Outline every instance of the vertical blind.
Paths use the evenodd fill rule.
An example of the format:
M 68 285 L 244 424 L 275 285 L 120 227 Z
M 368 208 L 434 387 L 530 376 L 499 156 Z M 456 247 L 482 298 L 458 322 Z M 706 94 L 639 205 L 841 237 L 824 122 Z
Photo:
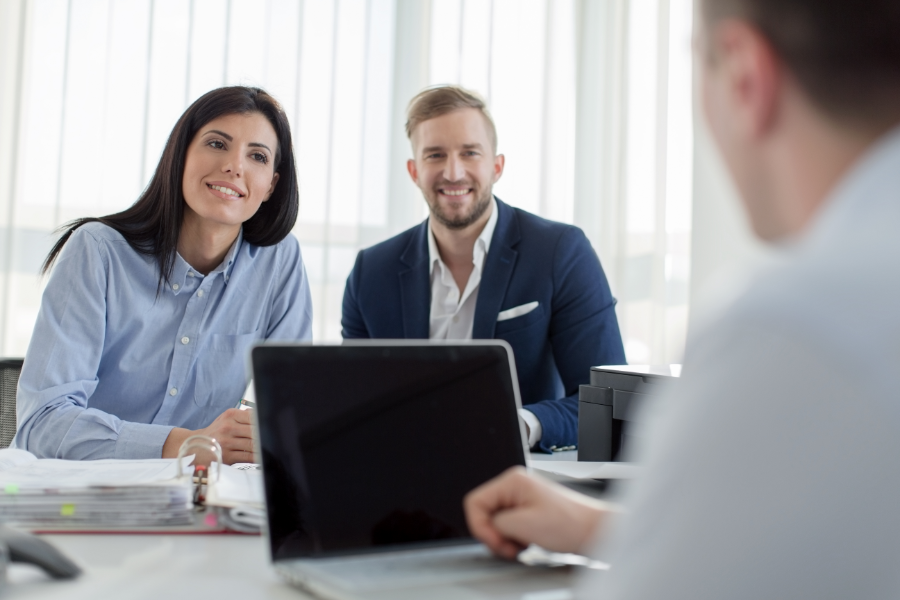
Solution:
M 0 48 L 0 338 L 4 355 L 25 354 L 45 281 L 37 273 L 60 225 L 76 217 L 107 214 L 130 206 L 150 179 L 170 130 L 187 105 L 211 88 L 231 84 L 260 85 L 281 101 L 291 121 L 301 187 L 301 210 L 295 229 L 312 283 L 316 340 L 339 340 L 342 290 L 358 250 L 413 226 L 427 216 L 427 206 L 404 170 L 411 151 L 403 128 L 407 101 L 425 86 L 456 82 L 485 96 L 497 124 L 500 151 L 507 156 L 506 172 L 494 191 L 504 201 L 548 218 L 578 225 L 587 232 L 610 278 L 630 362 L 671 362 L 679 359 L 686 329 L 690 259 L 692 135 L 690 34 L 692 6 L 690 0 L 112 0 L 0 0 L 3 39 Z

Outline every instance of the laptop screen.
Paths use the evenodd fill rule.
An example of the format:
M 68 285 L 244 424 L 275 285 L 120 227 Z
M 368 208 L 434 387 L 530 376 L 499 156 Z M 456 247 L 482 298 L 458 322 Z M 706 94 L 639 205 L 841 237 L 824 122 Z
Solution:
M 264 345 L 253 348 L 252 357 L 272 554 L 274 560 L 398 549 L 398 545 L 456 543 L 470 539 L 461 502 L 467 492 L 513 465 L 525 465 L 517 408 L 517 393 L 510 368 L 511 350 L 498 341 L 456 345 L 427 343 L 387 343 L 383 341 L 339 346 Z

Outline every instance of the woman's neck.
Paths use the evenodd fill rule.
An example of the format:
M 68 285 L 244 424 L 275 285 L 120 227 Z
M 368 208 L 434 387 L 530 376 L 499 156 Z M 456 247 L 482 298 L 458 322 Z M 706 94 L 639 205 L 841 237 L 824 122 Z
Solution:
M 193 219 L 188 215 L 189 211 L 185 211 L 185 216 L 179 237 L 177 249 L 180 256 L 192 267 L 204 276 L 219 266 L 237 238 L 240 227 L 215 225 L 201 219 Z

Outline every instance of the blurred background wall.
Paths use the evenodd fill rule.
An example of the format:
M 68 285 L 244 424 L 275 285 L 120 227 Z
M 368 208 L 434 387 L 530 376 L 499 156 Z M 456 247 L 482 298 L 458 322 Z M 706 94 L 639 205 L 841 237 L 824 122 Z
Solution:
M 301 213 L 295 229 L 312 283 L 316 340 L 339 340 L 342 290 L 358 250 L 419 223 L 427 214 L 426 204 L 406 174 L 405 163 L 411 152 L 403 128 L 407 101 L 426 85 L 457 82 L 485 96 L 498 126 L 499 150 L 507 156 L 507 168 L 494 193 L 512 205 L 583 228 L 597 250 L 619 302 L 617 310 L 630 363 L 679 361 L 688 325 L 689 301 L 716 273 L 757 253 L 692 103 L 691 0 L 0 0 L 0 354 L 24 355 L 45 283 L 37 272 L 59 225 L 78 216 L 110 214 L 131 204 L 150 179 L 167 136 L 181 112 L 202 93 L 225 84 L 262 86 L 283 103 L 292 125 L 301 185 Z

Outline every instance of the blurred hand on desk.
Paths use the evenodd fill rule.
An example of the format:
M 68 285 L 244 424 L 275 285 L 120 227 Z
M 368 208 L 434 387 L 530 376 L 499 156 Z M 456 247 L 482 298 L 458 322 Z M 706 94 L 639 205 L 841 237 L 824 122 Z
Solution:
M 523 467 L 513 467 L 501 475 L 470 492 L 463 500 L 467 522 L 472 534 L 498 555 L 512 560 L 531 543 L 556 552 L 582 552 L 599 532 L 611 510 L 608 504 L 588 498 L 557 484 L 529 474 Z
M 208 427 L 198 430 L 190 430 L 182 428 L 173 428 L 164 444 L 162 452 L 162 458 L 176 458 L 183 442 L 192 435 L 203 435 L 213 438 L 221 445 L 223 456 L 223 462 L 227 464 L 256 462 L 253 452 L 253 435 L 251 421 L 252 411 L 248 410 L 244 411 L 236 408 L 231 408 L 219 415 Z M 193 464 L 197 465 L 202 464 L 209 465 L 214 459 L 213 452 L 198 452 Z

